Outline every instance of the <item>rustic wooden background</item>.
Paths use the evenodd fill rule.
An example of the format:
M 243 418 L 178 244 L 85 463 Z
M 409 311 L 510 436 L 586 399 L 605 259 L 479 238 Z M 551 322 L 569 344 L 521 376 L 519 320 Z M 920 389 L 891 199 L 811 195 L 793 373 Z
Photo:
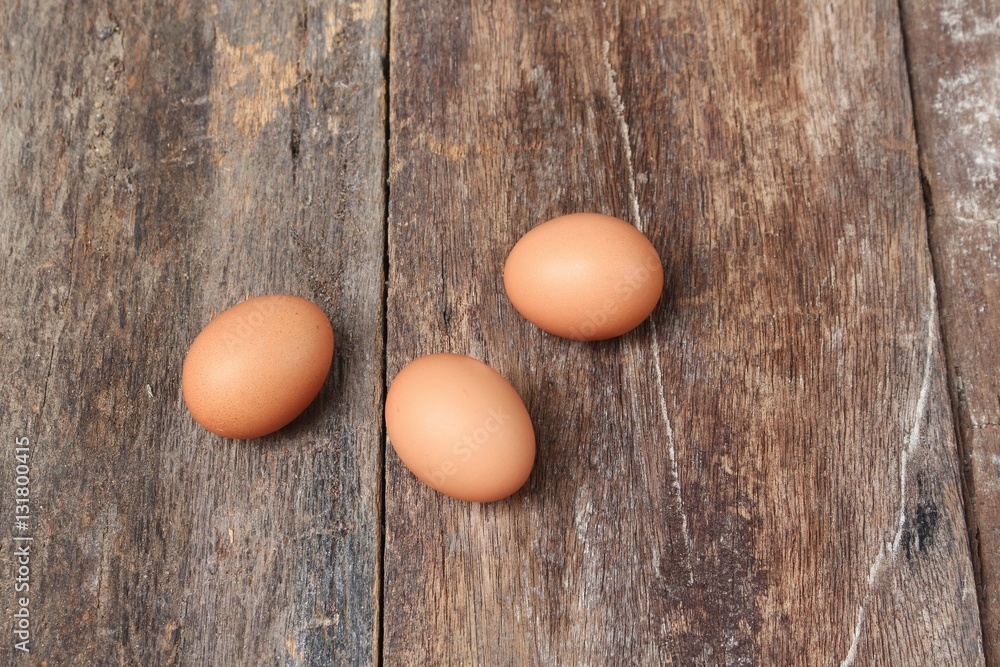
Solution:
M 2 664 L 75 665 L 656 665 L 1000 665 L 1000 10 L 994 0 L 573 2 L 420 3 L 413 0 L 207 2 L 9 0 L 0 6 L 0 439 Z M 415 356 L 444 350 L 473 354 L 503 372 L 521 392 L 536 424 L 540 456 L 528 485 L 511 499 L 486 506 L 451 501 L 415 481 L 385 442 L 381 408 L 387 380 Z M 184 408 L 178 375 L 187 346 L 213 315 L 247 297 L 270 292 L 299 293 L 327 310 L 338 336 L 334 371 L 316 403 L 293 425 L 258 442 L 225 441 L 198 428 Z M 617 215 L 647 233 L 666 262 L 665 296 L 649 322 L 620 339 L 591 345 L 552 338 L 521 320 L 502 293 L 502 261 L 518 237 L 544 219 L 583 209 Z M 30 655 L 15 649 L 17 537 L 30 536 Z M 15 524 L 16 439 L 31 440 L 28 528 Z

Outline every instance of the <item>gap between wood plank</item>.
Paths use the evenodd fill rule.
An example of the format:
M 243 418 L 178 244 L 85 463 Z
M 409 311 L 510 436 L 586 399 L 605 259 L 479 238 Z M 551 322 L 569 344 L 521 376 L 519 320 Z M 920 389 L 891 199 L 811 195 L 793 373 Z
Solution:
M 972 536 L 978 528 L 978 520 L 971 505 L 965 461 L 967 453 L 962 432 L 958 422 L 959 406 L 957 389 L 951 369 L 951 349 L 943 328 L 942 317 L 937 317 L 937 334 L 941 343 L 953 430 L 955 435 L 957 464 L 964 517 L 976 592 L 976 606 L 979 616 L 981 638 L 984 619 L 981 594 L 983 584 L 981 566 L 977 548 Z M 938 286 L 943 280 L 940 267 L 933 251 L 933 221 L 935 214 L 932 189 L 925 170 L 914 96 L 913 74 L 909 38 L 904 18 L 905 10 L 902 0 L 896 0 L 898 14 L 903 56 L 905 64 L 915 147 L 917 152 L 918 174 L 921 188 L 927 243 L 927 251 L 930 258 L 932 273 L 932 294 L 934 298 L 934 314 L 940 313 L 943 308 L 942 294 Z
M 388 316 L 389 246 L 389 207 L 390 187 L 389 178 L 391 125 L 390 121 L 391 99 L 390 81 L 391 71 L 391 21 L 392 0 L 386 0 L 384 33 L 385 37 L 382 65 L 384 90 L 383 99 L 384 128 L 383 133 L 383 241 L 383 253 L 381 295 L 382 303 L 382 345 L 381 356 L 382 386 L 382 409 L 380 433 L 379 468 L 380 472 L 379 489 L 379 510 L 380 522 L 376 547 L 378 555 L 376 564 L 377 582 L 377 604 L 374 654 L 375 664 L 381 667 L 384 663 L 385 558 L 386 530 L 386 463 L 387 433 L 385 421 L 384 404 L 389 385 L 387 376 Z

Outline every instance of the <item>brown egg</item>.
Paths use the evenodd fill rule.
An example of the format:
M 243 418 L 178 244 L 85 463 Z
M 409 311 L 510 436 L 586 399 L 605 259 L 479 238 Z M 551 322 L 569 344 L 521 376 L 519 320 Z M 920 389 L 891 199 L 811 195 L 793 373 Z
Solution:
M 537 226 L 522 237 L 509 254 L 504 271 L 505 289 L 512 304 L 527 319 L 537 326 L 555 335 L 578 340 L 601 340 L 621 335 L 636 327 L 648 317 L 658 302 L 663 288 L 663 269 L 658 253 L 648 239 L 632 225 L 613 217 L 591 213 L 580 213 L 555 218 Z
M 324 383 L 331 365 L 334 347 L 333 329 L 324 312 L 311 302 L 292 295 L 269 295 L 251 299 L 226 310 L 208 324 L 192 343 L 183 365 L 182 378 L 183 396 L 193 417 L 208 430 L 225 437 L 243 439 L 260 437 L 278 430 L 293 420 L 314 400 Z
M 488 502 L 505 498 L 519 489 L 528 478 L 535 460 L 535 439 L 530 417 L 517 392 L 505 378 L 484 363 L 467 356 L 455 354 L 432 354 L 412 361 L 396 375 L 387 394 L 385 411 L 387 431 L 394 449 L 408 469 L 429 486 L 451 497 L 474 502 Z

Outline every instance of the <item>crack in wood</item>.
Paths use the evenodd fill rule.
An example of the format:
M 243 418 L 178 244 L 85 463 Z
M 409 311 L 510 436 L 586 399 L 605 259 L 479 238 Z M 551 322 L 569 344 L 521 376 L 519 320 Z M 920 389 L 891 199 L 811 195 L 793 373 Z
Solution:
M 931 297 L 927 318 L 928 326 L 923 377 L 917 402 L 914 411 L 913 423 L 908 435 L 905 448 L 901 451 L 899 467 L 900 483 L 898 520 L 895 534 L 887 550 L 885 541 L 881 544 L 879 552 L 874 560 L 869 572 L 866 591 L 858 611 L 850 645 L 844 659 L 840 663 L 841 667 L 850 667 L 856 661 L 867 610 L 872 600 L 876 586 L 885 571 L 887 555 L 890 563 L 896 562 L 903 539 L 907 518 L 906 512 L 909 463 L 915 452 L 920 439 L 933 367 L 934 345 L 937 339 L 936 330 L 937 316 L 933 278 L 928 287 Z
M 660 337 L 655 319 L 650 320 L 658 405 L 663 419 L 672 474 L 672 483 L 678 505 L 678 509 L 681 519 L 681 528 L 686 551 L 686 564 L 690 586 L 694 584 L 693 562 L 694 556 L 694 543 L 690 534 L 686 509 L 681 488 L 674 436 L 665 398 L 661 356 L 659 346 Z M 630 201 L 635 227 L 645 234 L 646 230 L 639 206 L 631 145 L 630 131 L 625 114 L 625 107 L 617 86 L 617 74 L 610 61 L 610 41 L 604 41 L 603 52 L 609 91 L 626 157 Z

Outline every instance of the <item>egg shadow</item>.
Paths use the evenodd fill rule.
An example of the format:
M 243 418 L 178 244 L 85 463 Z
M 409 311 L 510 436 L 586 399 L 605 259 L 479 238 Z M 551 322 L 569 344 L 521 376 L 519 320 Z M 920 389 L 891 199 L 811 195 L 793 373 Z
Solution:
M 306 440 L 321 443 L 339 442 L 342 438 L 346 416 L 347 401 L 343 391 L 347 371 L 351 362 L 350 355 L 353 349 L 350 338 L 334 329 L 335 345 L 331 367 L 319 392 L 310 404 L 291 422 L 274 432 L 256 439 L 242 440 L 225 439 L 231 443 L 245 443 L 271 451 L 288 446 L 300 445 Z
M 671 320 L 676 314 L 676 277 L 665 273 L 664 287 L 659 300 L 649 316 L 640 325 L 620 336 L 598 341 L 582 341 L 563 338 L 537 328 L 511 309 L 511 326 L 516 327 L 511 340 L 527 342 L 511 364 L 524 368 L 537 367 L 539 371 L 518 376 L 521 393 L 534 425 L 536 438 L 536 462 L 525 484 L 511 496 L 493 504 L 535 502 L 559 506 L 561 511 L 572 509 L 582 488 L 601 468 L 593 460 L 601 455 L 592 448 L 595 444 L 614 447 L 613 428 L 587 428 L 596 419 L 584 401 L 593 400 L 599 386 L 592 381 L 594 368 L 605 370 L 620 366 L 627 346 L 637 346 L 647 350 L 666 342 Z M 628 432 L 627 410 L 623 404 L 617 411 L 622 418 L 617 426 Z M 643 400 L 656 401 L 657 388 L 646 382 L 650 394 Z M 627 383 L 623 378 L 621 390 L 628 391 Z M 604 442 L 588 437 L 589 432 Z M 642 385 L 641 378 L 635 378 L 637 384 Z

